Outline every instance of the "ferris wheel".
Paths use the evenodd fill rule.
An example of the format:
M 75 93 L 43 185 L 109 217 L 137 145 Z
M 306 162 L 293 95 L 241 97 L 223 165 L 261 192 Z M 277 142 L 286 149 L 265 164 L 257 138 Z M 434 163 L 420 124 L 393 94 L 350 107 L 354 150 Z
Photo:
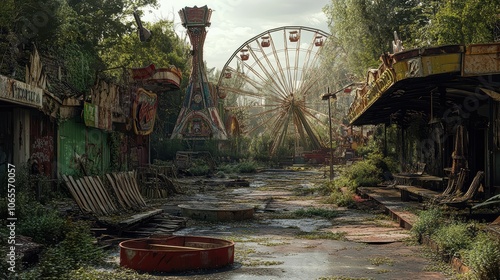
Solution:
M 234 115 L 238 115 L 239 127 L 236 131 L 250 136 L 267 133 L 272 137 L 271 153 L 275 152 L 277 148 L 283 144 L 287 137 L 293 136 L 297 141 L 301 141 L 301 146 L 308 146 L 315 150 L 324 146 L 319 138 L 318 127 L 324 126 L 328 111 L 326 102 L 321 102 L 321 94 L 326 91 L 326 72 L 320 67 L 322 58 L 320 54 L 330 34 L 317 29 L 300 26 L 286 26 L 268 30 L 246 41 L 233 53 L 222 69 L 217 85 L 219 97 L 224 99 L 224 108 Z M 227 133 L 232 134 L 231 130 Z

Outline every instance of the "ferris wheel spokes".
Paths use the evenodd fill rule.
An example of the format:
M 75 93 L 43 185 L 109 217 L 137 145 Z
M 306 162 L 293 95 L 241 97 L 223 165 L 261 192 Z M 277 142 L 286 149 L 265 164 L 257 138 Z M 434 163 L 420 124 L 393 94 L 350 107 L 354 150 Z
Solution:
M 291 137 L 296 138 L 297 143 L 303 143 L 310 148 L 320 148 L 322 142 L 319 137 L 319 131 L 325 129 L 325 106 L 315 99 L 320 100 L 319 94 L 325 71 L 321 71 L 318 64 L 322 43 L 322 38 L 330 36 L 318 29 L 298 26 L 289 26 L 269 30 L 258 35 L 245 42 L 232 56 L 225 66 L 219 79 L 219 89 L 223 90 L 230 94 L 236 95 L 237 99 L 228 100 L 231 110 L 242 109 L 244 113 L 241 121 L 242 131 L 249 135 L 257 133 L 271 137 L 271 152 L 273 153 Z M 226 75 L 228 71 L 234 73 L 233 77 Z M 318 93 L 316 98 L 311 97 L 314 93 Z M 246 96 L 250 97 L 247 99 L 239 99 Z M 320 43 L 317 38 L 321 38 Z
M 248 48 L 250 53 L 255 60 L 260 69 L 264 72 L 267 78 L 271 85 L 277 89 L 280 95 L 284 98 L 286 97 L 286 89 L 282 88 L 279 87 L 278 83 L 276 83 L 276 80 L 273 75 L 270 74 L 267 69 L 260 60 L 258 56 L 255 53 L 252 47 L 249 46 Z

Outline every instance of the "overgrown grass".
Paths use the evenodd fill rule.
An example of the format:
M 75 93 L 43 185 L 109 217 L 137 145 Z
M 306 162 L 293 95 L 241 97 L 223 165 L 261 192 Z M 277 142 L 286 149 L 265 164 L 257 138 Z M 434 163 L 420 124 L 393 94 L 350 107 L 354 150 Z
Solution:
M 500 279 L 500 241 L 497 239 L 481 231 L 472 242 L 469 247 L 469 250 L 465 250 L 461 252 L 464 261 L 474 272 L 478 279 Z
M 500 240 L 483 231 L 482 226 L 476 222 L 466 222 L 455 219 L 452 217 L 445 217 L 442 211 L 437 208 L 433 208 L 426 211 L 422 211 L 412 229 L 414 236 L 420 239 L 423 236 L 429 236 L 438 246 L 440 255 L 447 261 L 452 257 L 459 257 L 472 271 L 459 277 L 463 279 L 487 280 L 494 279 L 500 279 Z
M 458 222 L 454 221 L 449 224 L 444 225 L 438 228 L 432 235 L 432 239 L 435 241 L 439 248 L 440 253 L 447 258 L 454 257 L 459 257 L 459 253 L 461 250 L 465 250 L 469 249 L 477 232 L 469 225 L 462 222 Z
M 391 259 L 387 257 L 374 257 L 369 259 L 370 263 L 371 264 L 376 266 L 385 265 L 391 266 L 394 264 L 394 260 Z
M 439 208 L 435 207 L 425 211 L 421 211 L 418 216 L 417 220 L 412 227 L 411 232 L 416 236 L 418 240 L 421 240 L 422 236 L 430 236 L 441 226 L 444 221 L 444 216 L 442 212 Z
M 33 186 L 30 182 L 26 166 L 20 166 L 16 171 L 16 185 L 19 184 L 19 188 L 16 187 L 16 217 L 18 221 L 16 225 L 16 234 L 29 237 L 35 242 L 41 244 L 44 249 L 39 257 L 39 263 L 33 268 L 29 269 L 22 267 L 20 259 L 16 265 L 17 270 L 22 272 L 18 275 L 18 279 L 75 279 L 67 275 L 71 270 L 101 263 L 104 253 L 94 245 L 95 241 L 90 230 L 90 225 L 85 222 L 73 222 L 66 218 L 53 206 L 41 203 L 35 199 Z M 0 241 L 7 245 L 6 220 L 2 219 L 0 231 Z M 0 201 L 2 208 L 1 215 L 3 219 L 8 215 L 4 211 L 8 208 L 2 206 L 5 201 Z M 2 268 L 6 262 L 2 262 Z
M 318 187 L 320 193 L 328 196 L 324 200 L 324 202 L 330 204 L 334 204 L 340 207 L 354 208 L 356 205 L 354 199 L 355 192 L 350 188 L 340 188 L 341 184 L 338 184 L 337 180 L 333 181 L 329 181 L 325 182 Z
M 84 222 L 69 222 L 65 226 L 68 230 L 63 241 L 54 246 L 49 247 L 42 253 L 39 264 L 33 269 L 24 273 L 21 278 L 24 279 L 75 279 L 71 276 L 71 271 L 80 268 L 101 264 L 104 258 L 104 254 L 102 250 L 98 248 L 94 245 L 94 239 L 90 231 L 90 226 Z
M 222 172 L 230 174 L 233 173 L 255 173 L 260 165 L 257 162 L 253 161 L 243 161 L 241 162 L 229 164 L 224 164 L 220 165 L 217 169 Z
M 195 176 L 202 176 L 210 174 L 212 171 L 210 167 L 205 161 L 200 159 L 195 159 L 197 160 L 193 160 L 192 165 L 187 171 L 192 175 Z
M 104 271 L 91 268 L 81 268 L 72 271 L 67 274 L 68 279 L 77 280 L 104 279 L 102 280 L 148 280 L 152 279 L 152 276 L 148 274 L 140 274 L 135 271 L 121 268 L 117 270 L 111 271 Z
M 314 232 L 302 232 L 298 234 L 297 235 L 298 238 L 310 240 L 326 239 L 331 240 L 344 240 L 347 233 L 343 232 L 339 232 L 321 231 L 316 231 Z
M 365 186 L 373 186 L 383 181 L 383 173 L 389 170 L 392 164 L 390 159 L 384 157 L 378 153 L 374 153 L 366 156 L 366 160 L 358 161 L 342 170 L 339 178 L 334 181 L 336 186 L 339 188 L 348 188 L 354 193 L 358 187 Z
M 389 166 L 394 164 L 390 163 L 390 159 L 384 157 L 377 153 L 367 155 L 365 160 L 356 162 L 350 166 L 336 170 L 340 175 L 335 180 L 325 182 L 316 189 L 320 194 L 328 196 L 325 202 L 335 204 L 341 207 L 355 208 L 356 204 L 354 198 L 357 188 L 363 186 L 373 186 L 383 181 L 383 173 L 389 170 Z
M 59 215 L 58 211 L 44 206 L 35 201 L 30 201 L 29 207 L 24 207 L 22 213 L 22 217 L 19 222 L 19 228 L 18 232 L 19 234 L 31 237 L 35 242 L 47 245 L 52 245 L 58 243 L 64 238 L 65 230 L 65 219 Z

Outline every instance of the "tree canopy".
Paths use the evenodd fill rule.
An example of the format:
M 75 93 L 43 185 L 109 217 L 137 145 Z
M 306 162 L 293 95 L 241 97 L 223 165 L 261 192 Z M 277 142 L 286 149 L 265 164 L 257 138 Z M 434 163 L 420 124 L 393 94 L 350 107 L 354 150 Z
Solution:
M 66 80 L 78 90 L 83 91 L 87 90 L 91 84 L 96 72 L 116 66 L 139 67 L 152 63 L 163 66 L 175 65 L 183 71 L 186 66 L 186 43 L 181 40 L 174 31 L 172 22 L 164 20 L 148 26 L 155 35 L 151 41 L 146 43 L 140 43 L 135 32 L 137 28 L 132 14 L 133 10 L 139 10 L 147 6 L 157 7 L 157 0 L 113 0 L 109 1 L 95 0 L 84 1 L 74 0 L 50 0 L 46 1 L 30 0 L 5 0 L 0 11 L 0 52 L 2 56 L 0 63 L 0 73 L 23 80 L 24 67 L 28 61 L 33 46 L 37 47 L 43 54 L 49 55 L 64 65 Z

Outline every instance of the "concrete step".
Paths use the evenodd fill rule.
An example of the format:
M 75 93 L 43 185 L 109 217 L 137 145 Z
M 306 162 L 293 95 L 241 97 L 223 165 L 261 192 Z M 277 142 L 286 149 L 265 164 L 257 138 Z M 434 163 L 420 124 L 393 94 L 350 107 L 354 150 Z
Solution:
M 412 201 L 401 201 L 401 197 L 400 192 L 398 189 L 390 187 L 382 187 L 378 186 L 376 187 L 361 187 L 357 190 L 359 194 L 363 197 L 367 197 L 376 201 L 385 207 L 388 213 L 395 220 L 399 222 L 400 226 L 406 229 L 410 229 L 418 217 L 415 213 L 410 210 L 423 209 L 423 205 L 420 203 Z

